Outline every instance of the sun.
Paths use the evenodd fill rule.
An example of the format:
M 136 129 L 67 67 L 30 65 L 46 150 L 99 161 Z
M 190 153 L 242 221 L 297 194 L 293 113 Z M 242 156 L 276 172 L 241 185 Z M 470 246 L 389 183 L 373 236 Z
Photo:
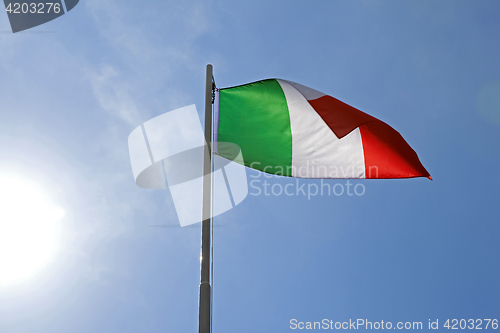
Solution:
M 28 278 L 49 261 L 55 252 L 60 220 L 64 214 L 63 210 L 52 204 L 45 194 L 34 185 L 24 180 L 10 176 L 0 176 L 0 285 L 8 284 L 23 279 Z

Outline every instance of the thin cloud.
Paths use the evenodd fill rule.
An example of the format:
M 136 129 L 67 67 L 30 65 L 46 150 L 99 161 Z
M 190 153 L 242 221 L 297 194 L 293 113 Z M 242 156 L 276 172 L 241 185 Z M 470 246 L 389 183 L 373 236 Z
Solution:
M 140 118 L 141 118 L 138 106 L 131 96 L 129 85 L 125 82 L 122 82 L 120 74 L 117 69 L 109 65 L 103 65 L 99 71 L 89 73 L 93 92 L 99 103 L 102 108 L 111 114 L 116 116 L 128 124 L 134 125 L 140 122 Z

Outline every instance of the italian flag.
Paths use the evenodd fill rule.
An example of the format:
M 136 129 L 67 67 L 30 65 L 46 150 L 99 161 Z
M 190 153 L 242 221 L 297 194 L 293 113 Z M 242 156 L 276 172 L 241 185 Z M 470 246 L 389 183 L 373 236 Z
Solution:
M 385 123 L 337 99 L 315 90 L 293 82 L 279 79 L 268 79 L 234 87 L 221 89 L 217 93 L 214 123 L 214 141 L 220 143 L 214 145 L 214 152 L 222 157 L 234 159 L 234 151 L 221 143 L 226 142 L 233 143 L 240 147 L 243 159 L 240 163 L 257 170 L 278 175 L 305 178 L 392 178 L 431 177 L 420 161 L 416 153 L 396 130 Z

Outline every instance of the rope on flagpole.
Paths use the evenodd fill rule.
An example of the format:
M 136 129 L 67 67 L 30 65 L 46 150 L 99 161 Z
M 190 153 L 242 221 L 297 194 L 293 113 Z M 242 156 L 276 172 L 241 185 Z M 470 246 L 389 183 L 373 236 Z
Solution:
M 211 142 L 212 146 L 211 155 L 211 184 L 212 182 L 211 191 L 212 189 L 211 198 L 211 210 L 212 214 L 211 219 L 211 275 L 210 279 L 211 285 L 211 301 L 210 305 L 211 309 L 210 314 L 210 332 L 212 332 L 213 318 L 213 304 L 214 282 L 213 276 L 214 250 L 214 245 L 213 247 L 214 239 L 214 222 L 213 218 L 214 206 L 214 160 L 214 149 L 213 144 L 215 141 L 213 126 L 214 126 L 215 115 L 214 111 L 215 105 L 215 92 L 216 86 L 213 74 L 212 75 L 212 124 L 211 135 L 212 133 Z

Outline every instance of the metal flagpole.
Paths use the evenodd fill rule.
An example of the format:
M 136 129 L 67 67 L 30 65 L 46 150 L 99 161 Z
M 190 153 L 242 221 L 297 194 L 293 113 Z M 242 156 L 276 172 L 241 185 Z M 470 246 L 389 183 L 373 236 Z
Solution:
M 211 223 L 211 179 L 212 169 L 211 165 L 212 121 L 212 93 L 214 88 L 213 71 L 212 65 L 208 64 L 206 71 L 206 85 L 205 108 L 205 134 L 206 148 L 204 151 L 204 167 L 203 190 L 203 211 L 201 257 L 201 276 L 199 306 L 199 333 L 211 333 L 211 296 L 210 275 Z

